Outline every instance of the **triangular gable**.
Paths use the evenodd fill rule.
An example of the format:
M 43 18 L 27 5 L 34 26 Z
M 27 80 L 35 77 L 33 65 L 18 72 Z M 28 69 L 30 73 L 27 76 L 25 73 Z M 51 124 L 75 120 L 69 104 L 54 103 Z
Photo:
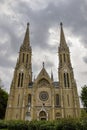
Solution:
M 52 81 L 50 77 L 45 68 L 42 68 L 42 69 L 38 75 L 35 81 L 38 82 L 42 79 L 46 79 L 49 83 L 52 83 Z

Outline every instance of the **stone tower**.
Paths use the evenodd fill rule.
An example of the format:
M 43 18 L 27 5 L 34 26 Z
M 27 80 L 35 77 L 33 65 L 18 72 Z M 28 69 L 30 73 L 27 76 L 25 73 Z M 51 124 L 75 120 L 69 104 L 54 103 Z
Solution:
M 59 84 L 61 92 L 61 105 L 63 109 L 62 108 L 63 117 L 68 117 L 66 116 L 70 117 L 69 116 L 71 117 L 71 115 L 74 117 L 78 117 L 80 113 L 79 98 L 77 92 L 77 88 L 76 83 L 74 78 L 73 69 L 71 64 L 70 57 L 69 47 L 67 46 L 63 30 L 63 25 L 64 24 L 60 23 L 60 44 L 58 49 L 59 57 L 59 66 L 58 70 L 60 71 L 58 71 L 59 77 Z
M 5 119 L 8 120 L 56 120 L 60 118 L 68 118 L 70 117 L 75 118 L 80 116 L 80 111 L 79 98 L 78 96 L 76 83 L 74 77 L 73 70 L 70 59 L 70 54 L 68 45 L 66 43 L 65 37 L 64 35 L 62 22 L 60 25 L 60 44 L 58 49 L 59 57 L 59 69 L 58 67 L 59 83 L 58 81 L 54 81 L 53 74 L 51 71 L 51 77 L 47 72 L 44 63 L 40 72 L 34 80 L 33 82 L 32 79 L 32 59 L 31 61 L 32 54 L 32 50 L 30 45 L 29 30 L 29 23 L 28 23 L 23 43 L 20 48 L 19 55 L 15 69 L 13 78 L 10 90 L 6 112 Z
M 10 91 L 8 102 L 8 104 L 6 112 L 6 119 L 11 119 L 9 120 L 16 119 L 24 119 L 23 115 L 24 115 L 23 113 L 25 112 L 25 108 L 27 100 L 27 96 L 26 98 L 28 86 L 30 84 L 32 84 L 32 61 L 31 63 L 32 50 L 30 45 L 29 30 L 29 23 L 27 23 L 27 27 L 23 43 L 20 48 L 19 54 L 19 58 L 17 59 L 17 63 L 15 69 L 13 78 L 11 86 Z

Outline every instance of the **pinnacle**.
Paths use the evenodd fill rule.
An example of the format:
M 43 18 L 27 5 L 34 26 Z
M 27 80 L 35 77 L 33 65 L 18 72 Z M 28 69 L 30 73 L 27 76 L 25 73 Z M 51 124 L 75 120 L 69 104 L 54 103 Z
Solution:
M 30 24 L 30 23 L 28 21 L 27 26 L 28 28 Z
M 23 43 L 21 47 L 22 51 L 24 48 L 24 50 L 28 50 L 30 45 L 30 41 L 29 32 L 29 25 L 30 25 L 28 21 L 27 26 L 24 39 Z
M 63 23 L 61 21 L 60 24 L 61 28 L 63 25 Z
M 64 33 L 63 28 L 63 23 L 61 21 L 60 25 L 61 29 L 60 27 L 60 45 L 63 46 L 67 46 Z
M 45 65 L 45 64 L 43 61 L 43 69 Z

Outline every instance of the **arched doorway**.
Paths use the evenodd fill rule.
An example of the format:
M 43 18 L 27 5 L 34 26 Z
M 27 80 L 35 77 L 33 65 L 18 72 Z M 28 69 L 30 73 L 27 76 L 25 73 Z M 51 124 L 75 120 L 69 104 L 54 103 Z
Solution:
M 45 111 L 41 111 L 39 114 L 39 119 L 42 120 L 47 120 L 47 115 Z

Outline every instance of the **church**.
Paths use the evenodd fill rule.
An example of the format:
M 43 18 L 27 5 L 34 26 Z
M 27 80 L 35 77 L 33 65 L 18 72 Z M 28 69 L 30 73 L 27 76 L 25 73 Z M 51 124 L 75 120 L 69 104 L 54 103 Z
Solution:
M 63 29 L 63 25 L 64 24 L 60 23 L 60 44 L 58 48 L 58 54 L 59 62 L 58 66 L 56 66 L 58 69 L 58 77 L 59 77 L 58 81 L 54 81 L 52 73 L 50 77 L 46 70 L 44 63 L 43 61 L 43 65 L 42 68 L 34 81 L 32 79 L 32 50 L 30 42 L 29 31 L 29 24 L 28 22 L 24 38 L 23 43 L 20 48 L 19 55 L 14 72 L 12 81 L 10 89 L 10 92 L 8 100 L 6 112 L 5 117 L 6 120 L 50 120 L 48 121 L 56 120 L 62 118 L 79 118 L 80 116 L 80 108 L 79 97 L 78 95 L 76 82 L 74 78 L 74 75 L 72 66 L 70 58 L 70 54 L 68 45 L 67 45 Z

